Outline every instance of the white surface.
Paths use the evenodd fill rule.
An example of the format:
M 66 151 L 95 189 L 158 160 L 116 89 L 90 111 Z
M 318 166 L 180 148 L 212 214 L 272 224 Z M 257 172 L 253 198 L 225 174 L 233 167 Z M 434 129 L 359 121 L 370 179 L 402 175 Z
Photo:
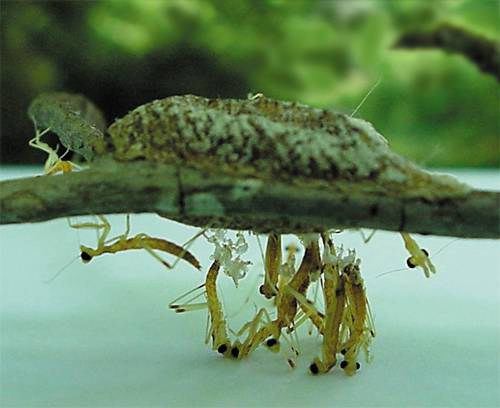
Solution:
M 174 271 L 168 271 L 146 254 L 139 251 L 99 257 L 84 266 L 78 259 L 50 284 L 44 282 L 78 255 L 79 241 L 94 246 L 95 235 L 71 230 L 64 219 L 37 224 L 0 227 L 1 304 L 1 407 L 124 407 L 315 406 L 434 406 L 499 406 L 500 300 L 500 254 L 498 242 L 489 240 L 456 240 L 433 258 L 439 273 L 427 280 L 421 271 L 403 271 L 376 278 L 379 273 L 402 267 L 407 257 L 400 237 L 393 233 L 377 232 L 370 244 L 363 244 L 358 233 L 340 233 L 337 241 L 356 248 L 363 260 L 362 269 L 376 322 L 377 334 L 373 348 L 374 362 L 370 365 L 362 364 L 362 370 L 352 379 L 336 368 L 328 375 L 313 377 L 307 373 L 307 367 L 319 349 L 317 337 L 303 337 L 297 368 L 291 371 L 283 357 L 261 348 L 247 360 L 238 362 L 222 359 L 203 344 L 206 312 L 196 312 L 180 315 L 171 312 L 165 305 L 176 296 L 202 282 L 203 275 L 181 262 Z M 196 230 L 150 215 L 132 217 L 134 232 L 144 232 L 182 243 Z M 247 254 L 254 264 L 242 288 L 235 291 L 229 278 L 221 278 L 228 313 L 238 311 L 262 266 L 255 244 Z M 459 172 L 460 179 L 476 186 L 500 189 L 499 172 Z M 432 254 L 454 239 L 416 236 L 418 242 Z M 192 249 L 206 268 L 211 247 L 200 240 Z M 21 168 L 2 168 L 1 178 L 11 178 L 20 174 Z M 120 233 L 124 216 L 111 217 Z M 248 314 L 253 312 L 254 296 L 245 306 Z

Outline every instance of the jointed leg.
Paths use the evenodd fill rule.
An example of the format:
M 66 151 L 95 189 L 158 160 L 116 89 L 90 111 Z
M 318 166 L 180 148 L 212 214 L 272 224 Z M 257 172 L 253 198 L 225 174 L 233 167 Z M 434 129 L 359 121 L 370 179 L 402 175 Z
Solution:
M 253 336 L 248 338 L 243 345 L 241 354 L 243 358 L 247 355 L 267 339 L 266 344 L 270 347 L 277 345 L 281 334 L 281 329 L 293 324 L 297 310 L 297 302 L 294 295 L 290 291 L 285 289 L 288 287 L 300 293 L 306 291 L 310 281 L 310 275 L 320 264 L 319 250 L 317 241 L 313 241 L 307 246 L 300 268 L 282 290 L 281 288 L 276 298 L 277 306 L 277 318 L 264 326 Z
M 163 265 L 169 269 L 172 269 L 172 266 L 153 250 L 149 244 L 148 246 L 148 240 L 149 236 L 145 234 L 139 234 L 135 236 L 135 239 L 141 240 L 143 241 L 141 246 L 146 252 Z M 129 230 L 129 226 L 128 226 L 126 231 L 124 235 L 116 238 L 123 239 L 122 243 L 123 241 L 124 243 Z
M 98 241 L 98 248 L 104 247 L 108 236 L 111 230 L 111 226 L 108 220 L 102 215 L 98 215 L 98 217 L 101 222 L 99 223 L 91 223 L 93 222 L 72 224 L 68 218 L 68 223 L 71 228 L 78 229 L 96 229 L 97 231 L 101 230 L 103 231 L 99 234 Z
M 220 269 L 220 265 L 218 261 L 214 261 L 211 266 L 207 274 L 205 285 L 208 307 L 209 311 L 211 328 L 212 348 L 222 354 L 227 355 L 231 350 L 231 343 L 228 337 L 226 327 L 226 322 L 223 314 L 222 307 L 218 297 L 216 285 L 216 280 Z
M 373 230 L 367 235 L 365 235 L 364 231 L 360 229 L 361 230 L 359 230 L 362 237 L 364 243 L 367 243 L 371 240 L 375 234 L 377 230 Z
M 188 262 L 196 268 L 200 268 L 199 261 L 185 248 L 179 246 L 169 241 L 163 239 L 151 237 L 147 234 L 141 233 L 129 238 L 128 237 L 130 230 L 130 214 L 126 218 L 126 228 L 124 233 L 113 238 L 107 239 L 111 229 L 110 224 L 104 216 L 99 216 L 101 223 L 93 223 L 69 224 L 74 228 L 94 228 L 97 230 L 102 229 L 102 233 L 98 237 L 98 243 L 95 249 L 84 246 L 80 246 L 82 260 L 88 262 L 94 257 L 107 253 L 114 253 L 134 249 L 143 249 L 166 267 L 171 268 L 170 264 L 157 254 L 154 250 L 157 250 L 171 254 Z
M 348 328 L 349 336 L 342 347 L 342 353 L 346 355 L 340 366 L 349 375 L 353 375 L 360 366 L 357 359 L 360 349 L 363 348 L 368 356 L 368 349 L 372 338 L 375 334 L 364 286 L 359 269 L 359 262 L 356 261 L 345 266 L 343 270 L 342 277 L 345 281 L 346 297 L 346 312 L 344 318 L 343 326 Z
M 49 131 L 50 131 L 50 127 L 40 132 L 38 129 L 35 129 L 35 137 L 30 140 L 29 143 L 30 147 L 32 147 L 42 151 L 48 154 L 47 158 L 44 165 L 44 175 L 52 175 L 60 172 L 65 173 L 71 172 L 74 168 L 78 169 L 80 167 L 70 161 L 66 161 L 62 160 L 69 150 L 68 150 L 60 157 L 58 156 L 57 151 L 59 146 L 56 147 L 56 149 L 52 149 L 47 143 L 41 141 L 41 137 Z
M 324 325 L 324 314 L 316 309 L 313 303 L 309 300 L 302 294 L 290 287 L 285 287 L 295 298 L 297 302 L 305 317 L 310 320 L 320 333 L 323 333 Z M 299 325 L 295 324 L 296 328 Z
M 281 235 L 272 232 L 268 237 L 265 256 L 265 275 L 264 284 L 259 289 L 261 294 L 262 294 L 269 299 L 277 294 L 278 289 L 277 288 L 279 272 L 282 260 L 281 239 Z
M 310 366 L 311 373 L 315 374 L 328 372 L 336 363 L 336 355 L 338 350 L 340 327 L 343 319 L 345 303 L 345 291 L 343 279 L 339 279 L 337 268 L 330 262 L 325 265 L 324 275 L 325 281 L 324 288 L 325 308 L 326 306 L 325 314 L 326 316 L 324 324 L 322 355 L 322 359 L 316 358 Z

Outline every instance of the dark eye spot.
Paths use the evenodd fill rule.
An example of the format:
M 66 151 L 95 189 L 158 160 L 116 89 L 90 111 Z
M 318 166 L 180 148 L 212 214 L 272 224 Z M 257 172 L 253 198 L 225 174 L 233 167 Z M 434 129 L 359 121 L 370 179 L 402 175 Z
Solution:
M 429 254 L 428 251 L 425 249 L 421 249 L 421 250 L 428 258 Z
M 82 251 L 80 255 L 82 261 L 86 263 L 91 261 L 92 257 L 91 255 L 84 251 Z
M 277 344 L 277 340 L 273 338 L 271 338 L 266 341 L 266 345 L 269 347 L 272 347 L 276 345 Z
M 231 354 L 234 358 L 238 358 L 239 354 L 239 348 L 237 347 L 233 347 L 231 350 Z
M 309 368 L 311 373 L 315 375 L 319 373 L 319 369 L 316 363 L 312 363 Z
M 406 262 L 407 266 L 410 268 L 414 268 L 417 266 L 413 263 L 412 258 L 413 257 L 411 257 L 407 259 Z
M 360 363 L 358 362 L 356 362 L 356 369 L 359 370 L 360 368 Z
M 340 363 L 340 367 L 343 369 L 345 369 L 347 367 L 348 363 L 346 360 L 344 360 Z
M 219 346 L 217 350 L 219 353 L 224 354 L 227 350 L 228 348 L 226 344 L 223 344 Z

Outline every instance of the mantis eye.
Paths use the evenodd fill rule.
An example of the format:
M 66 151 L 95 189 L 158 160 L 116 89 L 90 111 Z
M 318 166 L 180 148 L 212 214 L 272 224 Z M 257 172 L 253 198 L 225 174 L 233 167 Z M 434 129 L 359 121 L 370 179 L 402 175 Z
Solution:
M 277 344 L 277 340 L 275 338 L 271 338 L 266 341 L 266 345 L 269 347 L 272 347 L 276 345 Z
M 342 369 L 346 369 L 346 368 L 349 364 L 347 360 L 343 360 L 340 365 L 340 366 Z M 356 370 L 359 370 L 360 368 L 360 363 L 358 362 L 356 362 Z
M 310 372 L 314 375 L 318 374 L 319 373 L 319 369 L 316 363 L 312 363 L 309 368 Z
M 415 268 L 416 266 L 413 262 L 412 257 L 411 257 L 407 259 L 406 262 L 408 267 L 411 268 Z
M 259 288 L 259 292 L 263 295 L 268 299 L 272 298 L 273 296 L 272 294 L 268 293 L 268 292 L 265 287 L 265 285 L 261 285 Z
M 231 354 L 234 358 L 238 358 L 240 350 L 239 349 L 239 348 L 235 346 L 231 350 Z
M 428 251 L 422 248 L 421 250 L 428 258 L 429 254 Z
M 227 350 L 228 348 L 226 344 L 223 344 L 219 346 L 217 350 L 220 354 L 224 354 Z
M 80 255 L 81 258 L 84 263 L 87 263 L 91 261 L 92 257 L 91 255 L 84 251 L 82 251 Z

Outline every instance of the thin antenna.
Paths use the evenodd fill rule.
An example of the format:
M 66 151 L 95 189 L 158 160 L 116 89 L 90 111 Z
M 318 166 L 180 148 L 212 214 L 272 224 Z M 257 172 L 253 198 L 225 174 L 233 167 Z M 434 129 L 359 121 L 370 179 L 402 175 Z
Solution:
M 205 283 L 202 284 L 182 294 L 170 302 L 168 306 L 171 308 L 172 305 L 174 305 L 182 299 L 185 298 L 197 290 L 198 290 L 204 287 L 205 285 Z
M 265 258 L 262 245 L 260 238 L 258 234 L 255 234 L 259 249 L 261 257 L 261 259 L 264 266 L 265 264 Z
M 385 275 L 397 272 L 403 271 L 410 270 L 409 268 L 399 268 L 401 269 L 397 269 L 391 270 L 377 275 L 374 277 L 378 278 Z
M 351 114 L 350 117 L 354 117 L 354 116 L 364 103 L 370 95 L 380 83 L 382 78 L 382 76 L 380 76 L 376 82 L 370 89 L 355 109 Z
M 462 238 L 455 238 L 449 242 L 444 245 L 435 253 L 428 259 L 434 259 L 440 254 L 447 248 L 451 245 L 457 241 L 461 239 Z M 397 269 L 391 270 L 377 275 L 374 277 L 378 278 L 385 275 L 397 272 L 403 271 L 410 270 L 409 268 L 400 268 L 402 269 Z
M 70 261 L 65 265 L 50 278 L 46 280 L 43 281 L 43 283 L 48 284 L 52 283 L 60 274 L 77 260 L 80 256 L 81 255 L 78 255 Z
M 175 268 L 175 267 L 180 260 L 181 258 L 196 240 L 208 230 L 205 228 L 203 229 L 202 229 L 189 239 L 182 245 L 183 251 L 180 256 L 178 256 L 172 265 L 172 269 Z
M 433 254 L 432 258 L 434 258 L 438 255 L 448 247 L 452 244 L 461 239 L 462 238 L 456 238 L 447 243 L 443 246 L 436 252 Z

